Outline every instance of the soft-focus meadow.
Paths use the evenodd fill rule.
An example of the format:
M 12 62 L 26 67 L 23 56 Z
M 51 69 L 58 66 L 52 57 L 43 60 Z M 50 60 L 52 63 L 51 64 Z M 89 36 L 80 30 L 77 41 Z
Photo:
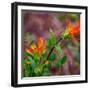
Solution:
M 49 12 L 31 11 L 22 11 L 22 27 L 23 33 L 22 40 L 23 38 L 22 47 L 22 76 L 25 77 L 34 77 L 43 76 L 66 75 L 79 75 L 80 73 L 80 14 L 78 13 L 60 12 Z

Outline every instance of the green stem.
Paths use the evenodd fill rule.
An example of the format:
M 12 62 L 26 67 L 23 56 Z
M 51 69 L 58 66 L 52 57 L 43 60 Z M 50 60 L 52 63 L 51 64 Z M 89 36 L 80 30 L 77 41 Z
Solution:
M 55 45 L 56 45 L 62 40 L 61 36 L 58 41 L 56 43 L 51 49 L 48 55 L 46 60 L 48 60 L 55 47 Z

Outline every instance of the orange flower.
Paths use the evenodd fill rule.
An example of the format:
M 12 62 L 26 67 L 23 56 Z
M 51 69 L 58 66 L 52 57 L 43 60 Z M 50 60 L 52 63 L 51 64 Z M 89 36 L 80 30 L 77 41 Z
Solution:
M 76 24 L 72 24 L 71 21 L 68 21 L 68 24 L 69 32 L 71 36 L 75 36 L 79 35 L 80 31 L 80 21 L 77 21 Z
M 33 50 L 31 47 L 30 49 L 26 49 L 26 52 L 32 54 Z
M 34 44 L 28 49 L 26 49 L 26 53 L 27 52 L 31 54 L 36 50 L 36 45 Z
M 44 52 L 45 52 L 46 48 L 46 42 L 41 36 L 38 40 L 37 47 L 35 44 L 31 45 L 32 46 L 28 49 L 26 49 L 26 53 L 27 52 L 31 54 L 35 52 L 35 53 L 39 53 L 40 54 Z
M 41 53 L 45 51 L 46 49 L 46 42 L 41 36 L 38 40 L 38 52 Z

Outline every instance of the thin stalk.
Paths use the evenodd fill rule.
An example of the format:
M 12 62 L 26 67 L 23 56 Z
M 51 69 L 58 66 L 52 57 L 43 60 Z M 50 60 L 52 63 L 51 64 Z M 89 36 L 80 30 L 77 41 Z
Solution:
M 60 38 L 56 43 L 51 49 L 48 55 L 46 60 L 48 60 L 55 47 L 55 45 L 56 45 L 62 40 L 61 36 Z

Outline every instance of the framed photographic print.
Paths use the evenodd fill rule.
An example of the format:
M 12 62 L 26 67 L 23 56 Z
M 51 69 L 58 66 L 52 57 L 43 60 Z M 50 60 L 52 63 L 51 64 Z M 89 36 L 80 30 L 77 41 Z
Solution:
M 11 5 L 12 6 L 11 10 L 12 14 L 12 23 L 11 21 L 12 29 L 12 44 L 11 73 L 11 85 L 15 87 L 24 86 L 28 86 L 49 85 L 61 84 L 80 83 L 86 83 L 87 81 L 87 7 L 85 6 L 79 6 L 59 5 L 51 4 L 31 3 L 16 2 Z

